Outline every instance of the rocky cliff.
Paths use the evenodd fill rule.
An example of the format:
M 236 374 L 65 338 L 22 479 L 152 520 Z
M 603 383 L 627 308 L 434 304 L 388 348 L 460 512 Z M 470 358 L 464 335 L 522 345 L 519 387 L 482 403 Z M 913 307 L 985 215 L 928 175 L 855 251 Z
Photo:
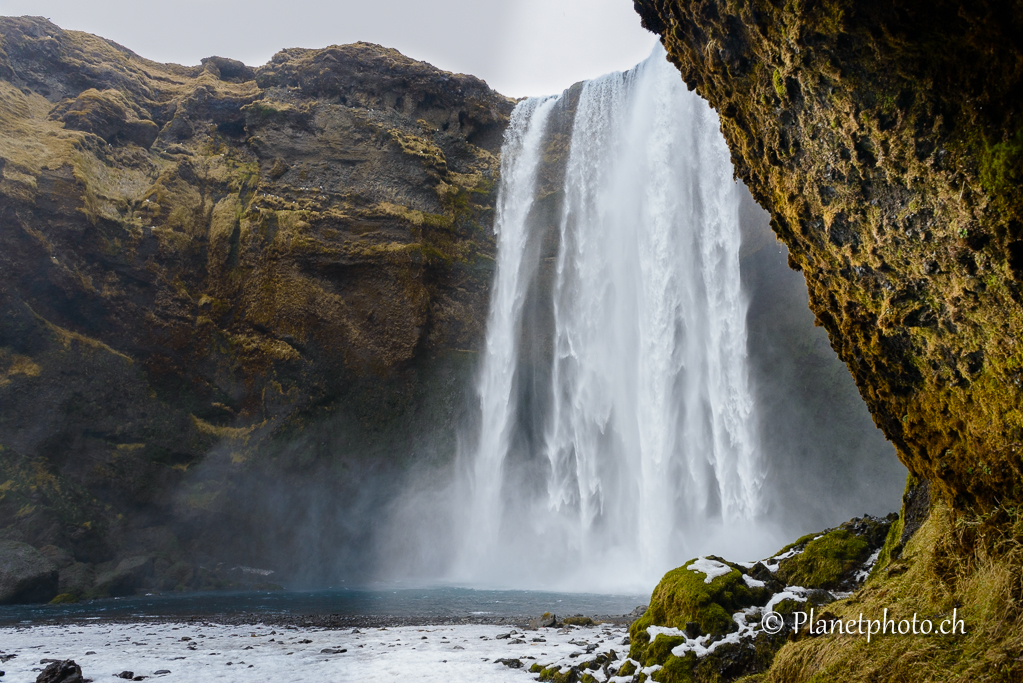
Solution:
M 164 588 L 224 584 L 215 562 L 278 562 L 291 573 L 310 569 L 299 542 L 342 549 L 327 556 L 358 552 L 365 530 L 343 519 L 401 466 L 399 453 L 431 454 L 431 444 L 450 441 L 455 401 L 483 333 L 494 250 L 492 224 L 501 140 L 513 103 L 473 77 L 447 73 L 379 46 L 362 44 L 280 52 L 259 69 L 216 56 L 195 67 L 153 63 L 103 38 L 62 29 L 40 18 L 0 18 L 0 536 L 51 548 L 56 566 L 77 567 L 79 578 L 61 573 L 62 590 L 111 592 L 93 579 L 138 556 L 131 575 Z M 303 533 L 302 526 L 329 508 L 335 517 L 325 538 Z M 201 573 L 192 560 L 209 558 Z
M 1023 352 L 1019 345 L 1023 314 L 1023 43 L 1023 7 L 1017 2 L 772 2 L 768 0 L 634 0 L 644 26 L 658 34 L 684 79 L 719 112 L 737 173 L 772 216 L 772 228 L 790 249 L 790 265 L 804 273 L 813 311 L 853 375 L 874 418 L 911 472 L 912 490 L 871 579 L 859 594 L 830 608 L 841 617 L 889 607 L 931 614 L 966 613 L 971 635 L 961 639 L 886 639 L 865 648 L 859 639 L 824 637 L 784 647 L 763 680 L 1009 680 L 1020 671 L 1015 657 L 1023 640 L 1020 500 L 1023 496 Z M 935 493 L 928 518 L 927 488 Z

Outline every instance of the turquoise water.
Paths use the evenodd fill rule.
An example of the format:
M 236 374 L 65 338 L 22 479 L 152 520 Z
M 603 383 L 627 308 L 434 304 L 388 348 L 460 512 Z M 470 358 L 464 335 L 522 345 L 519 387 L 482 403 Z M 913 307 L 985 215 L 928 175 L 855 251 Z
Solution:
M 0 606 L 0 624 L 41 623 L 70 619 L 79 620 L 114 618 L 159 617 L 201 618 L 217 615 L 324 615 L 451 618 L 456 617 L 510 617 L 535 616 L 547 611 L 560 615 L 624 615 L 647 601 L 648 596 L 521 591 L 482 590 L 459 588 L 435 588 L 423 589 L 399 588 L 375 589 L 334 589 L 314 591 L 236 592 L 217 592 L 143 596 L 99 600 L 67 605 L 16 605 Z

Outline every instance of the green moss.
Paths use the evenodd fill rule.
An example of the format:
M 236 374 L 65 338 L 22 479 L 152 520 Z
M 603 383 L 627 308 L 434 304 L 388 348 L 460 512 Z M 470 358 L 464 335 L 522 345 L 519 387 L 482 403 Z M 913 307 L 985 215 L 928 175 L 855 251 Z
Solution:
M 880 571 L 888 566 L 901 548 L 901 539 L 904 528 L 905 503 L 903 503 L 898 519 L 889 529 L 885 542 L 871 571 L 870 578 L 878 575 Z M 905 501 L 910 490 L 920 483 L 912 474 L 908 474 L 903 500 Z
M 663 665 L 671 655 L 671 650 L 685 642 L 685 637 L 679 636 L 669 636 L 661 634 L 654 638 L 646 650 L 642 663 L 644 666 Z
M 78 596 L 72 593 L 62 593 L 53 598 L 50 602 L 50 604 L 70 604 L 79 602 Z
M 563 619 L 563 623 L 567 625 L 582 626 L 591 626 L 595 624 L 591 617 L 577 616 L 573 616 L 571 617 L 567 617 Z
M 868 542 L 845 529 L 838 529 L 810 542 L 801 554 L 781 561 L 778 572 L 778 578 L 790 585 L 797 585 L 809 588 L 833 588 L 849 571 L 866 558 L 869 553 Z
M 265 100 L 261 100 L 244 106 L 241 110 L 247 114 L 250 114 L 262 121 L 272 120 L 283 116 L 285 112 L 269 104 Z
M 1023 180 L 1023 129 L 1019 129 L 1012 137 L 992 145 L 985 142 L 984 149 L 980 157 L 979 177 L 985 189 L 993 195 L 1003 194 L 1018 187 Z
M 794 548 L 797 548 L 806 544 L 821 535 L 820 532 L 815 532 L 804 535 L 795 541 L 785 546 L 774 555 L 776 556 L 781 555 Z
M 780 99 L 784 99 L 786 95 L 786 92 L 783 79 L 779 69 L 776 68 L 772 75 L 772 83 L 775 91 Z
M 699 661 L 694 652 L 688 652 L 682 658 L 669 654 L 662 663 L 662 668 L 652 674 L 651 679 L 660 683 L 691 683 L 696 679 L 695 670 Z
M 543 681 L 548 681 L 552 683 L 574 683 L 577 679 L 577 672 L 573 669 L 569 669 L 566 673 L 561 673 L 561 667 L 557 665 L 545 668 L 540 672 L 538 680 Z
M 722 635 L 738 628 L 731 616 L 736 611 L 761 602 L 763 589 L 748 589 L 739 570 L 735 569 L 706 583 L 706 574 L 688 569 L 690 562 L 667 573 L 652 593 L 649 607 L 642 617 L 633 623 L 630 629 L 631 648 L 630 657 L 646 664 L 649 648 L 654 648 L 646 628 L 654 625 L 681 629 L 685 629 L 689 623 L 695 623 L 704 634 Z
M 622 677 L 634 675 L 638 668 L 633 661 L 626 661 L 618 670 L 617 675 Z

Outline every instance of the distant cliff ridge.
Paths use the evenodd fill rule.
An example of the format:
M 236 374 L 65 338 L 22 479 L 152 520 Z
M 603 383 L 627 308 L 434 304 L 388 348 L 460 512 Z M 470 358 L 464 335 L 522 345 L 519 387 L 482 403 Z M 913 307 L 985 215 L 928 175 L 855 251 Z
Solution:
M 88 564 L 92 571 L 115 571 L 126 557 L 148 558 L 131 580 L 165 588 L 230 584 L 231 578 L 180 563 L 213 552 L 225 559 L 279 558 L 285 569 L 316 572 L 307 559 L 293 557 L 299 541 L 332 547 L 331 557 L 357 552 L 367 529 L 339 523 L 323 540 L 301 531 L 325 513 L 314 500 L 342 501 L 339 510 L 368 503 L 405 452 L 418 449 L 420 457 L 453 438 L 453 408 L 483 334 L 494 253 L 492 224 L 501 140 L 513 103 L 474 77 L 447 73 L 383 47 L 362 43 L 316 50 L 286 49 L 255 70 L 229 58 L 211 57 L 195 68 L 154 63 L 99 37 L 61 29 L 40 18 L 0 18 L 0 537 L 63 550 L 57 565 Z M 76 593 L 127 590 L 82 578 L 75 586 L 61 578 Z

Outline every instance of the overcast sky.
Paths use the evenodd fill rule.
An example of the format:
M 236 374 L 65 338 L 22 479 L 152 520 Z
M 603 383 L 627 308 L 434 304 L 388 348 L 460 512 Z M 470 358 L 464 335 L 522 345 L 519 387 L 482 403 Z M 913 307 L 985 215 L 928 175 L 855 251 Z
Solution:
M 217 55 L 239 59 L 251 65 L 262 65 L 277 51 L 286 47 L 316 47 L 360 41 L 379 43 L 444 69 L 476 75 L 507 96 L 555 94 L 575 82 L 615 70 L 628 69 L 649 55 L 656 37 L 643 30 L 629 0 L 0 0 L 0 15 L 42 15 L 65 29 L 83 30 L 111 39 L 152 60 L 193 65 L 205 56 Z

